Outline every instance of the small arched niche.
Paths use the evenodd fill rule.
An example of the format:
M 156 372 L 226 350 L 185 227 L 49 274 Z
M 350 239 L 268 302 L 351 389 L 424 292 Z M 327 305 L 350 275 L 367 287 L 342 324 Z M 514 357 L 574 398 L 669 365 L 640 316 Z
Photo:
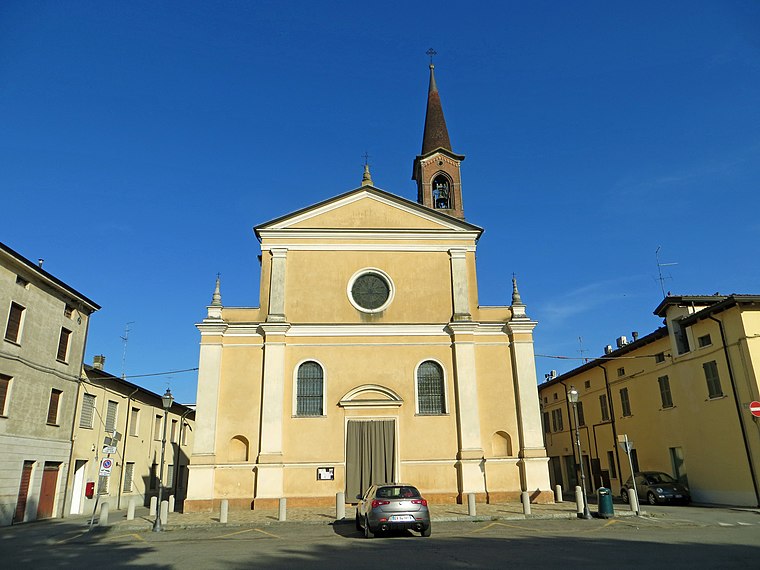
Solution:
M 228 446 L 228 462 L 247 462 L 249 455 L 249 442 L 243 435 L 237 435 L 230 439 Z
M 492 453 L 494 457 L 512 457 L 512 443 L 510 435 L 504 431 L 498 431 L 493 434 L 491 439 L 492 449 Z

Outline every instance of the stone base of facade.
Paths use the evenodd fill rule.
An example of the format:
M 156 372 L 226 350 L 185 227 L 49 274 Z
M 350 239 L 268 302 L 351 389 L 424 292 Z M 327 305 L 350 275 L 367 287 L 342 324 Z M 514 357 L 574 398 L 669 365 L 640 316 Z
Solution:
M 518 492 L 488 492 L 487 503 L 491 504 L 506 503 L 521 503 L 521 492 L 517 491 Z M 530 502 L 534 504 L 553 504 L 555 501 L 554 493 L 551 491 L 537 491 L 530 492 Z
M 218 512 L 221 508 L 221 499 L 198 499 L 192 500 L 186 499 L 183 504 L 182 509 L 182 513 L 207 512 Z M 235 498 L 233 499 L 227 499 L 229 510 L 234 510 L 238 511 L 245 510 L 252 510 L 253 500 L 244 498 Z

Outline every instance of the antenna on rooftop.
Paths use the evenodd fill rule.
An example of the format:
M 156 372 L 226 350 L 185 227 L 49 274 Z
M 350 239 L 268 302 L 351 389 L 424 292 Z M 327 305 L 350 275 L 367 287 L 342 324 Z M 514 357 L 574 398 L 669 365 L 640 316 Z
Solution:
M 579 345 L 579 349 L 578 352 L 579 352 L 582 359 L 583 359 L 584 363 L 587 363 L 589 359 L 583 355 L 588 352 L 590 351 L 588 349 L 584 349 L 582 337 L 580 335 L 578 338 Z
M 122 368 L 122 372 L 121 377 L 123 381 L 126 377 L 126 362 L 127 350 L 130 328 L 130 324 L 134 324 L 134 320 L 126 323 L 124 336 L 120 337 L 122 339 L 123 343 Z
M 675 262 L 671 263 L 664 263 L 660 262 L 659 253 L 661 246 L 656 249 L 656 256 L 658 272 L 658 279 L 657 279 L 660 283 L 663 297 L 667 296 L 666 295 L 664 284 L 665 279 L 672 279 L 671 275 L 664 276 L 662 272 L 662 267 L 674 266 L 679 264 Z

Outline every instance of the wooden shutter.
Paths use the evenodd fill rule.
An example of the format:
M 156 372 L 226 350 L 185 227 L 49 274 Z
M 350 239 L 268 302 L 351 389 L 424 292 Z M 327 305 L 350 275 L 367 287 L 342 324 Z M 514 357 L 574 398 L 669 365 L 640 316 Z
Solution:
M 0 416 L 5 415 L 5 406 L 7 398 L 7 395 L 10 383 L 11 378 L 12 377 L 0 374 Z
M 15 303 L 11 303 L 11 306 L 6 330 L 5 339 L 14 342 L 18 341 L 22 317 L 24 309 L 23 307 Z
M 47 425 L 57 425 L 58 410 L 59 404 L 60 396 L 62 392 L 60 390 L 52 389 L 51 392 L 47 421 Z
M 85 393 L 83 396 L 83 400 L 82 409 L 80 417 L 79 427 L 90 429 L 93 427 L 94 411 L 96 398 L 95 395 Z
M 68 347 L 69 343 L 69 338 L 72 332 L 62 327 L 59 339 L 59 343 L 57 353 L 57 360 L 62 362 L 66 362 L 67 360 Z

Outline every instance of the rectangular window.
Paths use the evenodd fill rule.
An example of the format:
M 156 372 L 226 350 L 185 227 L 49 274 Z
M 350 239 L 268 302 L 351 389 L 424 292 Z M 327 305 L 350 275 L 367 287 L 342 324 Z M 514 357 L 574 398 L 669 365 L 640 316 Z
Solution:
M 665 356 L 664 352 L 661 352 L 654 355 L 655 359 L 655 363 L 661 363 L 665 362 Z
M 585 426 L 585 420 L 583 408 L 583 403 L 579 401 L 577 404 L 577 406 L 578 422 L 579 426 Z
M 625 371 L 624 367 L 621 367 L 617 369 L 617 375 L 618 377 L 623 376 L 625 375 Z
M 111 433 L 116 430 L 116 426 L 118 406 L 118 402 L 109 400 L 107 404 L 107 407 L 105 423 L 105 432 Z
M 47 419 L 47 424 L 50 425 L 57 426 L 59 404 L 62 391 L 56 389 L 52 389 L 49 404 Z
M 678 321 L 673 321 L 672 325 L 674 330 L 674 335 L 676 342 L 678 353 L 679 355 L 690 351 L 689 343 L 686 328 L 681 325 Z
M 639 472 L 640 470 L 638 458 L 636 449 L 631 449 L 630 454 L 630 458 L 633 468 L 634 472 Z
M 667 375 L 664 376 L 660 377 L 659 376 L 658 381 L 662 406 L 664 408 L 668 408 L 673 407 L 673 402 L 669 383 L 669 379 Z
M 73 307 L 70 305 L 66 304 L 64 310 L 64 316 L 67 318 L 72 318 L 73 311 Z
M 556 409 L 551 411 L 552 421 L 552 431 L 556 432 L 560 432 L 564 430 L 563 421 L 562 409 Z
M 10 386 L 11 377 L 6 375 L 0 374 L 0 416 L 6 416 L 6 406 L 7 398 Z
M 610 417 L 608 403 L 607 396 L 608 395 L 604 394 L 599 396 L 600 406 L 602 421 L 609 421 Z
M 155 416 L 154 427 L 154 440 L 158 440 L 157 441 L 161 439 L 161 431 L 162 417 L 161 415 L 157 415 Z
M 547 412 L 543 412 L 543 419 L 544 429 L 545 433 L 549 433 L 551 432 L 550 425 L 549 413 Z
M 133 490 L 134 462 L 129 462 L 125 466 L 124 479 L 123 492 L 132 492 Z
M 702 336 L 698 337 L 698 346 L 700 347 L 704 347 L 709 346 L 712 344 L 711 340 L 711 336 L 709 334 Z
M 703 364 L 703 368 L 708 388 L 708 398 L 715 398 L 723 396 L 722 388 L 720 382 L 716 361 L 711 361 Z
M 19 342 L 24 316 L 25 308 L 18 304 L 12 302 L 11 305 L 6 329 L 5 336 L 5 340 L 15 343 Z
M 17 275 L 16 280 L 16 284 L 26 289 L 28 288 L 29 284 L 27 280 L 22 277 Z
M 586 380 L 584 383 L 585 388 L 588 389 L 591 387 L 591 383 L 590 380 Z
M 132 406 L 131 411 L 130 419 L 129 436 L 137 436 L 139 431 L 139 417 L 140 409 Z
M 628 388 L 621 388 L 620 393 L 621 405 L 623 416 L 632 416 L 629 397 Z
M 158 482 L 157 481 L 157 464 L 153 463 L 150 468 L 149 487 L 152 491 L 153 490 L 157 489 Z
M 92 429 L 94 422 L 94 412 L 96 400 L 96 396 L 91 394 L 86 393 L 83 395 L 82 408 L 80 416 L 79 428 Z
M 170 440 L 173 444 L 177 442 L 177 432 L 178 422 L 177 420 L 173 420 L 171 421 L 170 434 Z
M 166 482 L 164 486 L 167 488 L 171 488 L 173 486 L 174 480 L 173 482 L 174 476 L 174 465 L 170 464 L 167 467 L 166 478 Z
M 608 463 L 608 467 L 610 478 L 615 479 L 617 478 L 617 474 L 616 470 L 614 453 L 612 451 L 608 451 L 607 454 Z
M 68 357 L 69 339 L 71 334 L 70 330 L 61 327 L 56 359 L 61 362 L 67 362 Z

